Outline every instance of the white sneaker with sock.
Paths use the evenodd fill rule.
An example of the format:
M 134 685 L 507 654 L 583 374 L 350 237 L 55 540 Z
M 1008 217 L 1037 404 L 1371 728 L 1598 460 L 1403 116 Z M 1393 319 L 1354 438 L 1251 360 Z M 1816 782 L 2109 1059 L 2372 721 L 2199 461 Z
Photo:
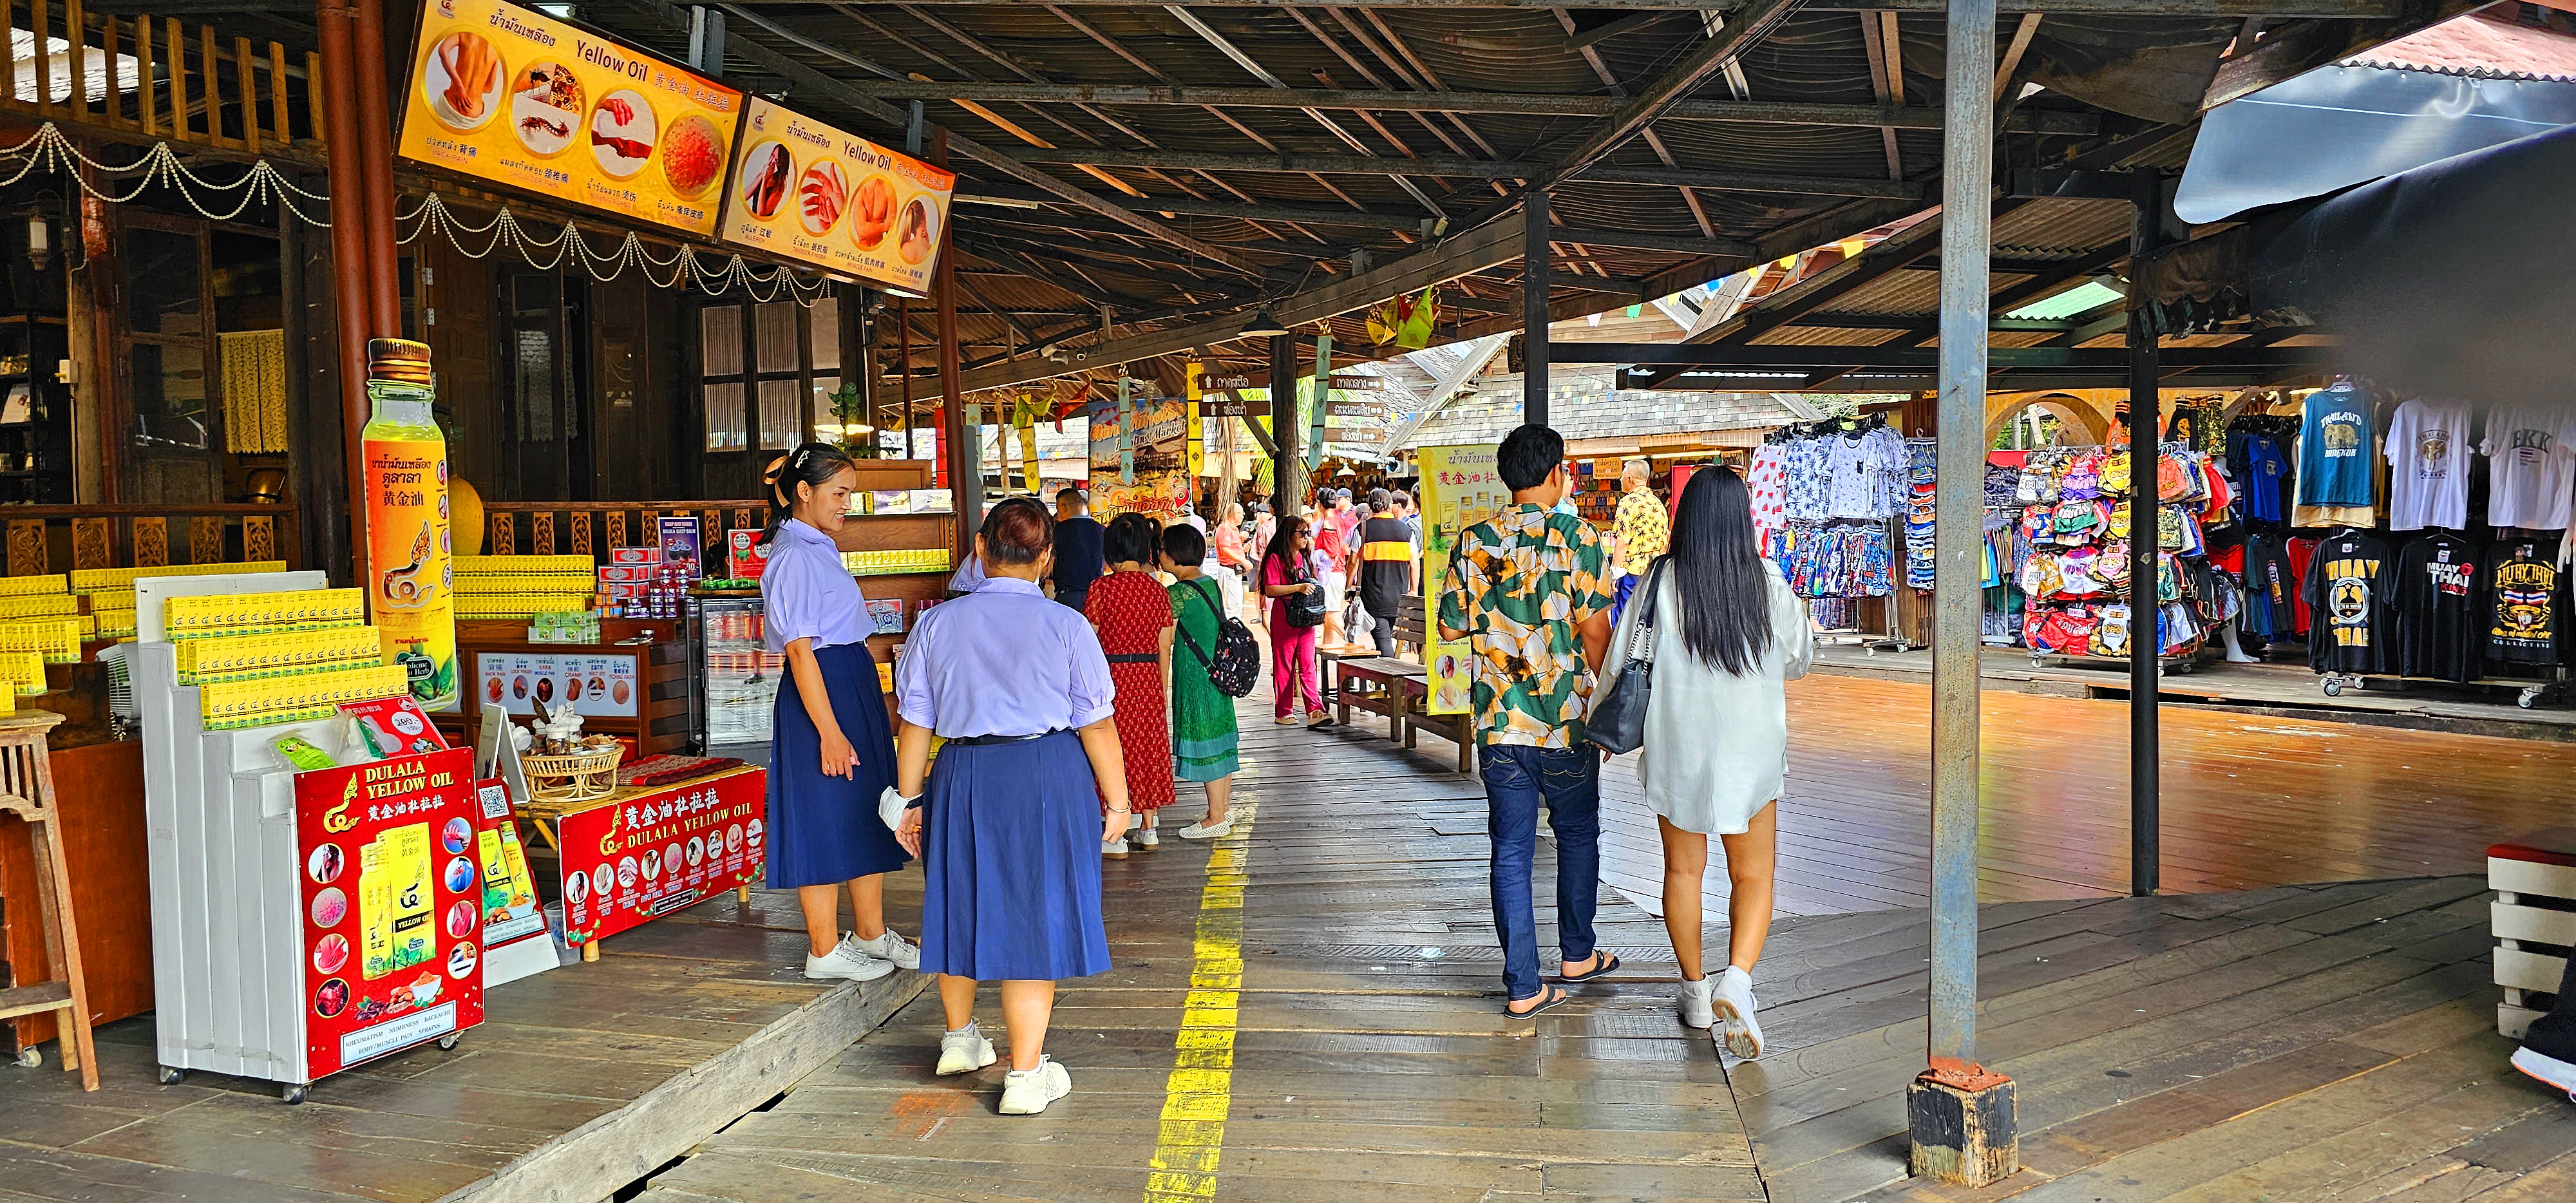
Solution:
M 1729 966 L 1716 980 L 1713 1007 L 1721 1024 L 1718 1040 L 1725 1049 L 1740 1058 L 1750 1060 L 1759 1058 L 1762 1048 L 1762 1036 L 1755 1016 L 1757 1005 L 1748 974 L 1740 968 Z
M 1690 1028 L 1706 1030 L 1716 1022 L 1713 1001 L 1715 986 L 1714 980 L 1703 978 L 1697 981 L 1685 980 L 1681 982 L 1676 1001 L 1680 1022 Z
M 1041 1113 L 1053 1102 L 1071 1093 L 1069 1073 L 1049 1056 L 1042 1056 L 1039 1068 L 1027 1071 L 1013 1070 L 1006 1073 L 999 1111 L 1006 1115 L 1031 1115 Z
M 1230 833 L 1231 815 L 1212 824 L 1203 819 L 1186 826 L 1177 833 L 1180 838 L 1186 840 L 1210 840 L 1222 838 Z
M 978 1024 L 971 1020 L 965 1028 L 947 1032 L 942 1037 L 936 1075 L 951 1076 L 975 1071 L 993 1064 L 997 1058 L 993 1045 L 981 1032 Z
M 1114 858 L 1123 858 L 1129 855 L 1130 847 L 1128 839 L 1123 836 L 1103 845 L 1103 856 Z
M 837 979 L 864 982 L 879 979 L 895 971 L 895 965 L 891 961 L 868 954 L 853 934 L 846 933 L 830 953 L 820 957 L 809 954 L 805 962 L 805 977 L 817 980 Z
M 917 945 L 907 940 L 889 926 L 878 938 L 855 940 L 857 948 L 868 955 L 888 962 L 901 969 L 918 970 L 920 962 L 920 953 Z
M 1136 846 L 1148 849 L 1156 849 L 1159 845 L 1158 827 L 1144 827 L 1137 830 L 1131 838 L 1132 843 Z

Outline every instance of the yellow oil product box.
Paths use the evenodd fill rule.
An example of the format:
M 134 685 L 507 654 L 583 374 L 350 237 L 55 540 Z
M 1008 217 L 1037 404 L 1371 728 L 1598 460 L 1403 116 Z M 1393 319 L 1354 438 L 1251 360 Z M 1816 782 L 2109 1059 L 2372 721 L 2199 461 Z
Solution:
M 359 896 L 364 978 L 375 980 L 429 960 L 434 944 L 431 846 L 430 827 L 424 823 L 387 829 L 360 850 Z
M 578 554 L 556 555 L 461 556 L 455 558 L 455 571 L 458 576 L 525 575 L 577 575 L 588 577 L 595 567 L 591 556 Z
M 68 593 L 0 595 L 0 620 L 75 615 L 78 610 L 78 600 Z
M 43 655 L 48 662 L 67 663 L 78 661 L 83 633 L 83 622 L 79 617 L 65 617 L 0 621 L 0 651 L 34 652 Z
M 460 575 L 455 589 L 460 598 L 471 595 L 534 595 L 557 594 L 588 595 L 595 590 L 597 579 L 592 573 L 578 574 L 554 573 L 524 573 Z
M 285 629 L 350 623 L 364 619 L 365 591 L 357 588 L 180 597 L 167 599 L 164 606 L 164 627 L 172 633 L 232 628 Z
M 63 594 L 69 592 L 69 577 L 65 574 L 0 577 L 0 597 L 11 597 L 44 594 Z
M 277 572 L 286 571 L 286 563 L 281 560 L 250 562 L 75 570 L 68 575 L 69 590 L 78 595 L 131 589 L 136 580 L 152 577 Z
M 14 685 L 13 693 L 27 695 L 40 694 L 46 690 L 45 658 L 40 653 L 26 652 L 0 652 L 0 680 L 6 680 Z

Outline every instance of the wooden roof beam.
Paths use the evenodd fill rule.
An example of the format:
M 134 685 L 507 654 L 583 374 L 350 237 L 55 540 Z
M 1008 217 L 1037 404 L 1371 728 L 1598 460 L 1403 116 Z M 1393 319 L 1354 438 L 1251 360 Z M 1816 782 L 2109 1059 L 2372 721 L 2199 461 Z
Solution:
M 2242 19 L 2247 17 L 2382 20 L 2403 16 L 2404 0 L 2000 0 L 1998 7 L 2002 13 L 2027 13 Z M 1512 10 L 1543 12 L 1564 0 L 1372 0 L 1365 12 Z M 1585 0 L 1577 7 L 1598 11 L 1736 12 L 1744 7 L 1743 0 Z M 1821 0 L 1804 6 L 1811 11 L 1854 11 L 1881 10 L 1938 14 L 1946 12 L 1946 0 Z M 1192 0 L 1192 7 L 1277 9 L 1277 0 Z M 1139 0 L 1053 0 L 1064 8 L 1134 8 Z M 758 8 L 802 7 L 814 0 L 733 0 L 737 4 Z M 913 0 L 924 7 L 992 6 L 994 0 Z M 283 6 L 291 0 L 235 0 L 235 10 L 271 3 Z M 1343 5 L 1333 4 L 1330 11 L 1338 13 Z
M 1916 200 L 1925 197 L 1922 185 L 1913 182 L 1841 177 L 1792 176 L 1734 172 L 1604 165 L 1586 171 L 1578 182 L 1658 185 L 1719 190 Z M 1186 169 L 1196 166 L 1233 171 L 1334 175 L 1383 175 L 1388 161 L 1355 156 L 1294 154 L 1275 157 L 1105 150 L 1068 151 L 1037 149 L 1015 156 L 1028 165 L 1069 165 L 1078 161 L 1095 165 Z M 1489 161 L 1440 156 L 1407 161 L 1418 173 L 1487 180 L 1536 179 L 1543 165 L 1524 161 Z

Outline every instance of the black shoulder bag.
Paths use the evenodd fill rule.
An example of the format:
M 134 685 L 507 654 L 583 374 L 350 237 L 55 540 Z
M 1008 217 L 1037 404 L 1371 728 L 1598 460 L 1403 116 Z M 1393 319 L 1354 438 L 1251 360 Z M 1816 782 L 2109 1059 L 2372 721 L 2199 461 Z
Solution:
M 1620 667 L 1609 688 L 1595 696 L 1585 725 L 1588 741 L 1614 754 L 1625 754 L 1641 747 L 1652 687 L 1655 608 L 1669 557 L 1659 557 L 1652 565 L 1645 580 L 1630 600 L 1632 605 L 1641 605 L 1627 648 L 1619 649 Z

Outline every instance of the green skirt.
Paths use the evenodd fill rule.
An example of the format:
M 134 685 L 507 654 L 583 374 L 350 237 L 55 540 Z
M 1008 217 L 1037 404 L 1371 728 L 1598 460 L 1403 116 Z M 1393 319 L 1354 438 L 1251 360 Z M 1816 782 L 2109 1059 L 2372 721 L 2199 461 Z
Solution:
M 1174 718 L 1172 736 L 1178 779 L 1186 781 L 1213 781 L 1233 775 L 1238 769 L 1238 733 L 1234 702 L 1216 689 L 1185 648 L 1174 657 Z

